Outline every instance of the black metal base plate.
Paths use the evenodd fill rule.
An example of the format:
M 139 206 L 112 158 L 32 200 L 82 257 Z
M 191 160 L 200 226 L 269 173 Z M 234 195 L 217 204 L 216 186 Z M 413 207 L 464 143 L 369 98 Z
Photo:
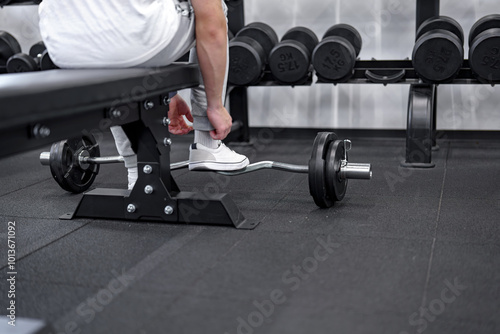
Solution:
M 403 167 L 408 168 L 433 168 L 435 167 L 435 163 L 410 163 L 403 161 L 402 161 L 400 165 Z
M 221 225 L 232 226 L 238 229 L 254 229 L 260 222 L 256 220 L 246 219 L 228 194 L 215 194 L 210 196 L 189 192 L 179 192 L 166 203 L 172 206 L 174 214 L 165 214 L 163 209 L 166 204 L 150 206 L 144 203 L 156 202 L 154 196 L 139 198 L 131 198 L 131 191 L 118 189 L 106 189 L 98 188 L 84 194 L 74 212 L 63 215 L 59 219 L 68 220 L 80 218 L 112 219 L 134 221 L 154 221 L 164 223 L 177 223 L 211 225 Z M 137 204 L 135 212 L 127 212 L 128 203 L 142 203 L 142 205 Z

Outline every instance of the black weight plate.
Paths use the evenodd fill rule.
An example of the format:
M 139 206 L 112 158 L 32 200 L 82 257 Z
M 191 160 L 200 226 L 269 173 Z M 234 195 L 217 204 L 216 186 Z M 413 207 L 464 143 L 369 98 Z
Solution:
M 260 45 L 252 38 L 244 36 L 236 36 L 229 44 L 229 69 L 228 80 L 230 84 L 244 86 L 257 83 L 261 77 L 265 67 L 264 60 L 264 51 Z
M 410 84 L 408 103 L 406 149 L 405 164 L 420 166 L 432 166 L 431 160 L 434 122 L 434 117 L 437 90 L 436 85 L 431 86 L 423 84 Z
M 277 44 L 270 53 L 269 58 L 269 67 L 272 74 L 276 80 L 286 84 L 298 84 L 304 82 L 309 77 L 311 61 L 310 53 L 302 43 L 292 40 L 287 40 Z
M 230 30 L 228 28 L 228 38 L 229 42 L 231 40 L 235 37 L 234 33 Z
M 265 55 L 265 62 L 267 62 L 267 58 L 272 49 L 278 42 L 278 37 L 275 31 L 268 25 L 264 23 L 260 22 L 254 22 L 249 24 L 244 27 L 238 32 L 236 36 L 246 36 L 251 38 L 257 41 L 261 45 Z
M 21 48 L 19 44 L 15 38 L 7 32 L 3 31 L 0 31 L 0 73 L 6 73 L 6 64 L 8 59 L 13 55 L 21 52 Z
M 469 50 L 469 63 L 472 71 L 478 78 L 478 80 L 489 83 L 496 83 L 500 82 L 500 28 L 491 28 L 481 33 L 474 39 L 473 44 Z
M 455 35 L 447 31 L 441 30 L 436 30 L 423 34 L 415 44 L 412 56 L 412 62 L 417 74 L 424 82 L 431 83 L 441 83 L 450 81 L 457 75 L 463 64 L 464 57 L 464 53 L 462 44 Z
M 52 145 L 50 152 L 50 158 L 49 162 L 52 175 L 61 188 L 72 193 L 80 193 L 88 189 L 92 184 L 99 170 L 99 164 L 90 164 L 83 168 L 79 165 L 78 158 L 82 151 L 86 151 L 89 157 L 99 157 L 100 154 L 99 147 L 93 136 L 84 136 L 81 138 L 75 138 L 61 141 Z
M 45 45 L 42 40 L 32 46 L 29 51 L 29 55 L 34 58 L 40 55 L 41 56 L 46 49 Z
M 42 56 L 40 60 L 40 68 L 42 71 L 47 70 L 56 69 L 58 68 L 53 62 L 47 50 L 45 50 L 42 54 Z
M 344 197 L 347 189 L 348 181 L 347 179 L 340 179 L 340 171 L 342 159 L 344 159 L 345 151 L 344 142 L 340 140 L 336 140 L 329 146 L 326 158 L 326 177 L 325 177 L 327 193 L 329 198 L 333 199 L 333 201 L 341 201 Z
M 312 59 L 313 66 L 319 78 L 327 81 L 340 82 L 347 80 L 352 76 L 356 60 L 356 53 L 352 44 L 342 37 L 335 36 L 331 36 L 325 38 L 318 44 L 313 53 Z
M 5 31 L 0 31 L 0 58 L 5 57 L 3 58 L 7 58 L 17 53 L 21 53 L 21 48 L 16 38 L 9 33 Z
M 38 66 L 34 59 L 27 54 L 19 53 L 9 58 L 7 62 L 6 68 L 8 73 L 13 73 L 30 72 L 38 70 Z
M 324 34 L 323 39 L 327 38 L 325 37 L 336 36 L 342 37 L 351 43 L 354 48 L 356 57 L 358 56 L 361 50 L 362 46 L 362 38 L 358 31 L 352 26 L 347 24 L 337 24 L 330 27 Z
M 319 41 L 316 35 L 313 31 L 308 28 L 304 27 L 294 27 L 287 31 L 282 37 L 281 41 L 292 40 L 299 42 L 305 46 L 311 55 Z
M 485 31 L 489 29 L 496 28 L 500 28 L 500 15 L 498 14 L 493 14 L 483 17 L 475 22 L 471 29 L 469 33 L 469 46 L 472 46 L 474 39 L 480 34 Z
M 420 39 L 425 33 L 435 30 L 445 30 L 450 32 L 457 36 L 463 46 L 464 39 L 464 35 L 463 30 L 459 23 L 451 17 L 443 16 L 439 16 L 437 17 L 433 17 L 426 20 L 421 24 L 417 30 L 416 36 L 416 40 Z
M 322 208 L 329 208 L 334 204 L 334 200 L 328 196 L 326 185 L 325 176 L 326 162 L 325 160 L 329 145 L 338 138 L 336 134 L 331 132 L 319 132 L 315 138 L 309 163 L 309 171 L 308 176 L 310 193 L 313 198 L 316 205 Z

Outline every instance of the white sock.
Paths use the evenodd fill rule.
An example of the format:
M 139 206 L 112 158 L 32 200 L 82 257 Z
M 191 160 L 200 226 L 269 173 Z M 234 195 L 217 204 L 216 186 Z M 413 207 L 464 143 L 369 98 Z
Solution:
M 131 190 L 132 190 L 138 178 L 138 168 L 136 167 L 132 167 L 128 168 L 128 189 Z
M 215 149 L 219 147 L 220 142 L 219 140 L 215 140 L 210 136 L 210 132 L 209 131 L 205 131 L 195 130 L 194 138 L 194 142 L 196 143 L 200 143 L 200 144 L 209 148 Z
M 125 168 L 126 166 L 128 173 L 128 189 L 131 190 L 136 182 L 138 177 L 137 159 L 137 155 L 133 154 L 135 155 L 127 156 L 123 156 Z

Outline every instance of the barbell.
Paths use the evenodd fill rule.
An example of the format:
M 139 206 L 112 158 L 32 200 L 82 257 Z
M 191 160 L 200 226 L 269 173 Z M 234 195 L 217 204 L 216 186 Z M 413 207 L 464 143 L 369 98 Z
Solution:
M 300 165 L 271 161 L 262 161 L 250 164 L 243 169 L 232 171 L 220 171 L 216 173 L 228 176 L 234 176 L 253 172 L 264 169 L 272 169 L 296 173 L 308 173 L 309 191 L 315 202 L 320 208 L 329 208 L 337 201 L 341 201 L 345 195 L 349 179 L 371 179 L 372 175 L 371 165 L 364 163 L 349 163 L 347 152 L 353 147 L 349 139 L 339 140 L 336 134 L 332 132 L 319 132 L 314 141 L 310 159 L 308 165 Z M 49 166 L 52 174 L 57 183 L 65 190 L 75 193 L 81 193 L 90 187 L 98 173 L 100 164 L 119 163 L 124 161 L 122 156 L 100 157 L 98 145 L 92 135 L 86 135 L 80 138 L 64 140 L 52 145 L 50 152 L 41 152 L 40 157 L 41 164 Z M 170 164 L 170 170 L 175 170 L 188 167 L 188 160 Z

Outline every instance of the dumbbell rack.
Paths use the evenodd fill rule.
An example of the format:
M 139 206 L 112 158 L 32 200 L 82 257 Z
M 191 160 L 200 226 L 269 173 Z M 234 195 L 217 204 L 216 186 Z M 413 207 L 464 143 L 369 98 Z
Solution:
M 437 147 L 436 142 L 436 124 L 437 84 L 422 83 L 416 73 L 411 60 L 373 60 L 358 60 L 355 65 L 354 76 L 344 83 L 355 84 L 410 84 L 406 139 L 406 154 L 401 166 L 427 168 L 434 167 L 432 160 L 432 150 Z M 230 108 L 233 119 L 242 122 L 244 126 L 230 139 L 249 142 L 247 87 L 233 87 L 230 94 Z M 423 21 L 429 18 L 440 15 L 440 0 L 416 0 L 416 31 Z M 231 31 L 235 32 L 244 27 L 243 0 L 227 2 L 229 9 L 229 27 Z M 483 84 L 473 76 L 468 60 L 464 60 L 462 67 L 458 75 L 450 84 Z M 267 86 L 280 85 L 265 74 L 263 80 L 255 86 Z M 311 85 L 311 80 L 303 84 L 304 85 Z M 332 83 L 318 80 L 317 83 Z

